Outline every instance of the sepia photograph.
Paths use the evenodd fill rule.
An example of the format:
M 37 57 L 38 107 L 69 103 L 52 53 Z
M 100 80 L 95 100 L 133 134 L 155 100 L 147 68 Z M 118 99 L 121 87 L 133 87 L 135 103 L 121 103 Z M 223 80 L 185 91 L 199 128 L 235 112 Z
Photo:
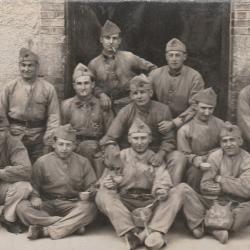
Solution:
M 109 0 L 0 0 L 0 217 L 1 249 L 6 250 L 161 250 L 225 250 L 250 250 L 250 0 L 137 0 L 131 1 Z

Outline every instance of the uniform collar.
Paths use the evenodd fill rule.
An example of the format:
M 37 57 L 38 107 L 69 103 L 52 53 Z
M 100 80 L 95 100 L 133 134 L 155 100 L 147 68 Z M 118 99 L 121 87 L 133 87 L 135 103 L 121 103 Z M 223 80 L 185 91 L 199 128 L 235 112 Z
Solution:
M 102 56 L 103 56 L 105 60 L 111 59 L 115 59 L 115 57 L 117 53 L 117 51 L 113 54 L 112 55 L 105 53 L 104 49 L 102 52 Z
M 171 72 L 169 65 L 168 68 L 169 75 L 175 77 L 181 75 L 181 74 L 183 70 L 183 65 L 180 70 L 176 72 Z
M 152 100 L 150 100 L 149 103 L 148 103 L 144 106 L 143 107 L 139 106 L 138 106 L 134 103 L 135 106 L 140 112 L 145 113 L 150 113 L 150 111 L 152 104 Z
M 74 102 L 76 106 L 80 108 L 86 106 L 94 106 L 96 104 L 96 100 L 94 96 L 92 95 L 87 99 L 86 100 L 82 100 L 76 95 L 74 98 Z

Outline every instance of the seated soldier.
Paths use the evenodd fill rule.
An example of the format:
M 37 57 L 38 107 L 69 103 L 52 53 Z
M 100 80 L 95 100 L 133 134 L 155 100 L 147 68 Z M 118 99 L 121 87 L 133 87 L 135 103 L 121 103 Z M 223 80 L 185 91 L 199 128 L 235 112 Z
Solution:
M 101 186 L 96 196 L 96 203 L 98 207 L 110 220 L 115 229 L 118 236 L 124 236 L 127 247 L 127 249 L 134 249 L 143 244 L 149 247 L 155 239 L 155 244 L 153 249 L 158 250 L 164 245 L 164 241 L 163 237 L 168 231 L 174 221 L 176 215 L 181 208 L 183 204 L 188 197 L 195 193 L 187 184 L 182 183 L 174 187 L 169 174 L 163 163 L 157 168 L 152 167 L 150 160 L 155 153 L 148 148 L 152 138 L 152 134 L 150 128 L 137 117 L 129 130 L 128 137 L 131 147 L 124 149 L 120 152 L 121 161 L 123 165 L 119 171 L 115 171 L 106 169 L 100 181 Z M 146 227 L 139 229 L 140 225 L 136 224 L 136 220 L 132 219 L 132 211 L 137 208 L 146 207 L 152 209 L 152 215 L 148 222 Z M 190 210 L 193 208 L 190 205 Z
M 92 74 L 85 65 L 79 63 L 76 67 L 73 74 L 73 87 L 76 93 L 77 94 L 73 97 L 64 101 L 63 100 L 61 111 L 62 109 L 62 120 L 63 124 L 70 123 L 77 133 L 77 139 L 78 145 L 76 152 L 88 158 L 92 164 L 95 169 L 97 177 L 101 176 L 103 170 L 102 165 L 102 155 L 100 151 L 99 145 L 99 141 L 101 137 L 103 137 L 110 125 L 113 119 L 113 115 L 112 110 L 106 111 L 101 107 L 99 99 L 95 98 L 93 95 L 93 90 L 95 86 L 94 78 Z
M 85 226 L 89 224 L 94 219 L 96 212 L 95 204 L 90 200 L 91 192 L 86 192 L 96 180 L 95 173 L 87 159 L 73 152 L 75 145 L 76 135 L 69 124 L 57 128 L 54 134 L 54 151 L 39 158 L 34 165 L 33 175 L 34 191 L 31 197 L 30 201 L 23 201 L 17 205 L 17 213 L 20 219 L 25 225 L 29 226 L 28 238 L 33 240 L 39 238 L 47 236 L 53 239 L 59 239 L 74 233 L 82 234 L 85 230 Z
M 8 123 L 7 125 L 6 120 L 4 117 L 0 117 L 0 160 L 1 164 L 0 171 L 0 205 L 3 205 L 3 209 L 0 218 L 0 222 L 2 226 L 6 228 L 9 232 L 14 233 L 19 233 L 23 232 L 24 228 L 18 224 L 16 214 L 16 208 L 19 202 L 24 199 L 27 199 L 32 191 L 32 187 L 29 182 L 31 178 L 31 165 L 26 148 L 24 146 L 20 140 L 10 135 L 9 131 L 7 129 Z
M 144 74 L 142 74 L 133 78 L 130 83 L 130 97 L 132 102 L 120 110 L 120 111 L 113 121 L 105 136 L 104 136 L 100 142 L 105 148 L 105 163 L 107 166 L 107 159 L 109 155 L 114 153 L 114 148 L 119 143 L 122 148 L 127 147 L 127 137 L 123 138 L 127 133 L 129 128 L 132 124 L 132 123 L 136 116 L 146 123 L 150 128 L 152 132 L 152 141 L 149 148 L 157 153 L 151 156 L 150 163 L 155 167 L 159 166 L 165 161 L 173 183 L 175 185 L 181 182 L 185 169 L 186 163 L 186 159 L 183 153 L 174 150 L 176 147 L 175 131 L 171 131 L 163 135 L 159 130 L 160 123 L 163 121 L 171 120 L 172 118 L 170 111 L 167 105 L 151 100 L 153 94 L 152 85 Z
M 238 127 L 227 122 L 226 121 L 225 126 L 221 131 L 220 138 L 221 148 L 209 155 L 208 160 L 212 168 L 205 172 L 201 181 L 201 190 L 204 195 L 216 198 L 219 204 L 226 204 L 230 205 L 233 213 L 233 219 L 232 226 L 228 229 L 210 229 L 209 232 L 222 243 L 226 243 L 228 240 L 228 231 L 237 232 L 241 229 L 249 224 L 250 218 L 250 154 L 241 148 L 242 142 L 241 132 Z M 200 198 L 192 202 L 193 206 L 193 212 L 186 215 L 189 222 L 192 217 L 193 221 L 191 228 L 195 237 L 202 237 L 204 233 L 204 216 L 207 210 L 211 205 L 210 201 Z
M 209 154 L 218 148 L 220 141 L 220 137 L 219 137 L 221 128 L 224 126 L 224 122 L 220 119 L 212 115 L 216 105 L 216 95 L 212 88 L 208 88 L 199 92 L 193 98 L 196 103 L 196 114 L 194 118 L 186 124 L 179 129 L 177 133 L 177 146 L 178 150 L 183 152 L 186 156 L 188 161 L 188 168 L 186 176 L 186 181 L 195 191 L 200 192 L 200 182 L 202 174 L 202 171 L 206 171 L 209 166 L 206 162 Z

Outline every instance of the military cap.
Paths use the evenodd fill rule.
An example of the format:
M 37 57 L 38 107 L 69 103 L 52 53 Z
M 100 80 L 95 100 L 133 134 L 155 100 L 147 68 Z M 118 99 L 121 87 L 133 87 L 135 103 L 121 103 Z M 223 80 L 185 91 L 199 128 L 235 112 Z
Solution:
M 176 38 L 174 38 L 170 40 L 166 45 L 166 52 L 173 51 L 180 51 L 185 53 L 186 52 L 186 48 L 185 44 L 181 42 L 181 41 Z
M 238 126 L 236 125 L 234 125 L 227 121 L 222 128 L 220 133 L 220 137 L 222 138 L 228 136 L 230 136 L 238 138 L 242 138 L 242 135 L 240 130 Z
M 38 57 L 35 53 L 30 50 L 26 48 L 21 48 L 19 52 L 19 63 L 26 61 L 34 61 L 38 63 Z
M 144 74 L 140 74 L 140 75 L 133 77 L 130 81 L 130 90 L 147 89 L 152 89 L 152 84 Z
M 73 80 L 76 81 L 76 79 L 82 76 L 89 76 L 93 79 L 94 77 L 92 73 L 88 68 L 88 67 L 81 63 L 78 63 L 74 70 L 73 75 Z
M 114 23 L 108 20 L 107 20 L 102 28 L 101 33 L 102 36 L 106 36 L 118 34 L 121 32 L 120 28 Z
M 138 118 L 135 118 L 129 130 L 128 135 L 130 135 L 134 133 L 144 133 L 151 134 L 151 130 L 148 126 L 148 125 L 144 123 L 141 119 L 137 117 Z
M 216 105 L 217 100 L 217 96 L 212 87 L 202 90 L 200 90 L 193 98 L 195 101 L 200 102 L 205 104 L 210 105 L 215 107 Z
M 70 141 L 76 141 L 76 131 L 72 128 L 71 124 L 68 124 L 60 126 L 54 131 L 53 137 L 54 135 L 54 138 L 58 138 Z

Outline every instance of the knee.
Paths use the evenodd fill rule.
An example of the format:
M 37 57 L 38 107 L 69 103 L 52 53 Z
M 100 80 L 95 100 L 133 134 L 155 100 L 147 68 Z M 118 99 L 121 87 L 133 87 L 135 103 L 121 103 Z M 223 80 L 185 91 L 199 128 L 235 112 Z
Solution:
M 28 200 L 24 200 L 22 201 L 21 201 L 17 204 L 16 211 L 18 215 L 22 214 L 26 214 L 27 212 L 26 213 L 27 208 L 31 206 L 30 202 Z
M 182 152 L 175 150 L 177 151 L 174 151 L 167 155 L 167 157 L 168 161 L 172 161 L 182 165 L 185 166 L 187 162 L 186 157 Z
M 27 199 L 31 193 L 33 189 L 30 183 L 28 182 L 19 182 L 15 183 L 13 187 L 14 187 L 14 192 L 16 193 L 24 199 Z
M 181 183 L 179 184 L 173 188 L 172 187 L 171 193 L 174 195 L 183 197 L 183 198 L 191 192 L 193 191 L 191 187 L 187 184 L 185 183 Z

